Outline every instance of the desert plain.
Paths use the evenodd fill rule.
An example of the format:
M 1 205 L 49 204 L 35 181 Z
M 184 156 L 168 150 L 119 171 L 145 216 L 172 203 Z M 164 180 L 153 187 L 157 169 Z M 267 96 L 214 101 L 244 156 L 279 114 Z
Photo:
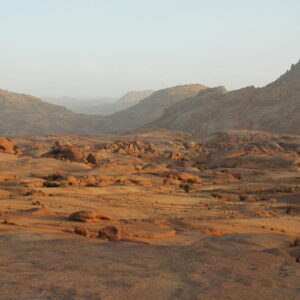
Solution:
M 190 134 L 177 131 L 143 129 L 119 134 L 104 134 L 89 136 L 59 135 L 14 136 L 0 140 L 0 299 L 195 299 L 299 299 L 300 295 L 300 137 L 295 135 L 269 133 L 262 131 L 234 130 L 219 132 L 202 139 L 196 139 Z

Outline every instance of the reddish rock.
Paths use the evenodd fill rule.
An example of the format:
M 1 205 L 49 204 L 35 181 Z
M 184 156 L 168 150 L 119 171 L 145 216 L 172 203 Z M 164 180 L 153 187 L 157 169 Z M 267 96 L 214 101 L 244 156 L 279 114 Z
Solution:
M 202 181 L 200 177 L 189 173 L 183 172 L 178 175 L 178 179 L 184 182 L 189 183 L 202 183 Z
M 73 176 L 68 176 L 66 179 L 66 180 L 68 183 L 68 185 L 75 186 L 80 185 L 80 182 Z
M 107 216 L 97 213 L 93 211 L 87 210 L 83 210 L 72 213 L 68 218 L 68 219 L 83 222 L 95 221 L 98 219 L 111 220 L 111 218 Z
M 192 188 L 191 185 L 187 184 L 181 184 L 180 187 L 181 188 L 187 193 L 189 193 L 190 192 Z
M 164 182 L 164 184 L 169 185 L 180 185 L 181 183 L 181 181 L 176 179 L 165 179 Z
M 82 226 L 77 226 L 74 228 L 74 232 L 77 234 L 84 236 L 88 236 L 89 232 L 90 231 L 86 228 Z
M 81 148 L 70 148 L 63 152 L 63 157 L 67 159 L 68 160 L 76 162 L 86 162 L 86 159 L 84 158 L 83 151 Z
M 95 164 L 95 165 L 99 163 L 100 161 L 99 157 L 95 154 L 91 153 L 89 153 L 89 155 L 87 157 L 87 161 L 91 164 Z
M 90 175 L 85 175 L 87 176 L 83 176 L 81 179 L 82 183 L 83 184 L 87 186 L 95 186 L 97 185 L 97 181 L 95 177 L 96 176 Z
M 98 234 L 98 237 L 101 239 L 113 241 L 118 240 L 122 237 L 121 236 L 120 228 L 119 228 L 115 226 L 108 226 L 101 229 Z
M 202 183 L 202 181 L 200 177 L 196 175 L 190 174 L 192 173 L 183 172 L 182 173 L 168 174 L 167 177 L 169 179 L 178 180 L 182 182 L 183 183 L 198 183 L 198 184 Z
M 67 145 L 61 146 L 60 147 L 61 143 L 56 142 L 51 151 L 45 154 L 46 157 L 53 157 L 57 159 L 73 161 L 74 162 L 80 162 L 87 163 L 87 161 L 85 157 L 83 151 L 85 151 L 81 148 L 71 147 Z
M 38 190 L 34 190 L 30 189 L 31 190 L 26 190 L 23 195 L 24 196 L 39 196 L 44 197 L 47 195 L 42 191 Z
M 197 152 L 199 149 L 199 145 L 198 143 L 194 141 L 191 141 L 187 143 L 186 142 L 185 147 L 186 149 L 191 151 L 192 152 Z
M 4 137 L 0 137 L 0 152 L 5 153 L 16 154 L 21 153 L 20 149 L 16 146 L 14 144 L 9 138 Z
M 168 158 L 174 160 L 178 160 L 182 158 L 182 154 L 177 152 L 171 152 L 170 151 L 169 156 Z
M 34 201 L 33 200 L 32 205 L 42 206 L 41 207 L 45 208 L 44 202 L 43 204 L 41 201 L 37 200 L 38 201 Z
M 148 153 L 155 154 L 159 153 L 157 149 L 154 144 L 149 143 L 145 143 L 140 141 L 130 142 L 125 141 L 121 141 L 121 142 L 114 144 L 109 144 L 105 145 L 104 149 L 111 151 L 111 152 L 124 153 L 132 155 L 137 155 L 144 154 Z

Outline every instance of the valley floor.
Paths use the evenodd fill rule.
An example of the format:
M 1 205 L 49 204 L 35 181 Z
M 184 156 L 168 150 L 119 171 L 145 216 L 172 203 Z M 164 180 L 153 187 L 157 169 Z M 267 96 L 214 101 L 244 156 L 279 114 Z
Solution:
M 232 142 L 226 140 L 226 146 L 219 153 L 212 142 L 208 145 L 191 143 L 191 137 L 183 134 L 168 132 L 142 132 L 116 137 L 112 136 L 84 137 L 60 136 L 28 136 L 11 138 L 20 150 L 18 154 L 0 153 L 0 299 L 217 299 L 300 299 L 300 179 L 296 154 L 288 151 L 266 152 L 266 142 L 261 144 L 265 152 L 249 152 L 249 143 L 241 142 L 248 150 L 241 155 L 241 148 L 232 150 Z M 79 211 L 74 218 L 69 215 Z

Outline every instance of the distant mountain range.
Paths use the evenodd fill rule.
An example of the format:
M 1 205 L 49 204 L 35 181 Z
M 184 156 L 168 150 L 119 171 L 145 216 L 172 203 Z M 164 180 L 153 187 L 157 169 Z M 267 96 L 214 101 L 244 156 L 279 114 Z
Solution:
M 69 109 L 72 107 L 89 106 L 100 104 L 108 103 L 112 103 L 116 101 L 118 99 L 110 97 L 92 98 L 79 98 L 69 97 L 63 96 L 65 97 L 42 97 L 42 101 L 43 100 L 52 104 L 63 106 L 64 106 Z
M 121 132 L 138 128 L 149 122 L 151 122 L 162 115 L 165 109 L 171 105 L 188 97 L 194 96 L 205 87 L 201 85 L 187 85 L 162 90 L 155 92 L 138 103 L 127 109 L 109 116 L 78 114 L 73 112 L 62 106 L 48 103 L 32 96 L 22 94 L 18 94 L 3 90 L 0 90 L 0 135 L 8 135 L 39 134 L 59 133 L 78 134 L 94 134 L 104 132 Z M 123 104 L 133 101 L 151 92 L 147 92 L 128 94 L 119 100 Z
M 127 93 L 119 99 L 107 97 L 95 99 L 83 99 L 67 97 L 55 98 L 45 97 L 42 99 L 52 104 L 61 105 L 76 113 L 79 113 L 95 115 L 102 115 L 104 116 L 112 114 L 119 111 L 124 110 L 137 103 L 142 99 L 149 96 L 154 92 L 151 90 L 144 91 L 132 91 Z
M 32 96 L 9 92 L 4 90 L 0 90 L 0 135 L 7 135 L 63 133 L 82 134 L 94 134 L 104 132 L 123 132 L 143 128 L 162 128 L 185 131 L 189 132 L 198 137 L 203 137 L 218 131 L 234 129 L 263 130 L 282 133 L 300 134 L 300 61 L 274 82 L 262 88 L 256 88 L 252 86 L 233 91 L 228 91 L 223 87 L 210 88 L 197 84 L 178 86 L 161 90 L 154 92 L 150 91 L 136 92 L 129 93 L 117 101 L 109 104 L 132 105 L 108 116 L 77 114 L 64 107 L 48 103 Z M 95 106 L 92 112 L 96 113 Z
M 150 122 L 151 122 L 159 118 L 163 115 L 165 109 L 189 97 L 195 96 L 201 91 L 207 87 L 199 84 L 193 84 L 191 85 L 186 85 L 163 89 L 155 92 L 149 96 L 145 98 L 138 103 L 125 110 L 116 113 L 104 119 L 100 122 L 102 130 L 106 132 L 122 132 L 139 128 Z

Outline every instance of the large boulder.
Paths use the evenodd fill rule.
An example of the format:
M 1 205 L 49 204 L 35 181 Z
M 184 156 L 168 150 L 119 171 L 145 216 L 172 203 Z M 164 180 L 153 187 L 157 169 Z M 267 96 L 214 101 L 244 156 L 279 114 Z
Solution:
M 89 231 L 86 227 L 82 226 L 77 226 L 74 228 L 74 232 L 77 234 L 87 237 L 89 235 Z
M 186 142 L 185 147 L 186 149 L 192 152 L 197 152 L 199 149 L 199 145 L 198 143 L 194 141 L 191 141 L 187 143 Z
M 76 147 L 72 147 L 69 145 L 65 145 L 60 143 L 56 141 L 55 145 L 53 146 L 51 151 L 45 154 L 46 157 L 53 157 L 57 159 L 66 160 L 68 160 L 74 162 L 78 162 L 87 163 L 87 159 L 84 155 L 84 149 Z
M 99 163 L 100 161 L 100 160 L 99 156 L 93 153 L 89 153 L 89 156 L 88 154 L 87 159 L 88 163 L 95 165 Z
M 121 237 L 121 231 L 119 227 L 117 226 L 106 226 L 99 231 L 98 236 L 100 239 L 114 241 L 119 240 Z
M 67 160 L 73 161 L 76 162 L 86 162 L 86 160 L 83 154 L 83 150 L 80 148 L 68 148 L 61 152 L 62 156 Z
M 168 179 L 177 180 L 181 182 L 182 183 L 193 183 L 200 184 L 202 183 L 202 179 L 199 176 L 191 174 L 192 173 L 183 172 L 178 173 L 168 174 L 167 177 Z
M 14 144 L 9 138 L 5 137 L 0 137 L 0 152 L 5 153 L 16 154 L 21 153 L 20 149 L 16 146 Z

